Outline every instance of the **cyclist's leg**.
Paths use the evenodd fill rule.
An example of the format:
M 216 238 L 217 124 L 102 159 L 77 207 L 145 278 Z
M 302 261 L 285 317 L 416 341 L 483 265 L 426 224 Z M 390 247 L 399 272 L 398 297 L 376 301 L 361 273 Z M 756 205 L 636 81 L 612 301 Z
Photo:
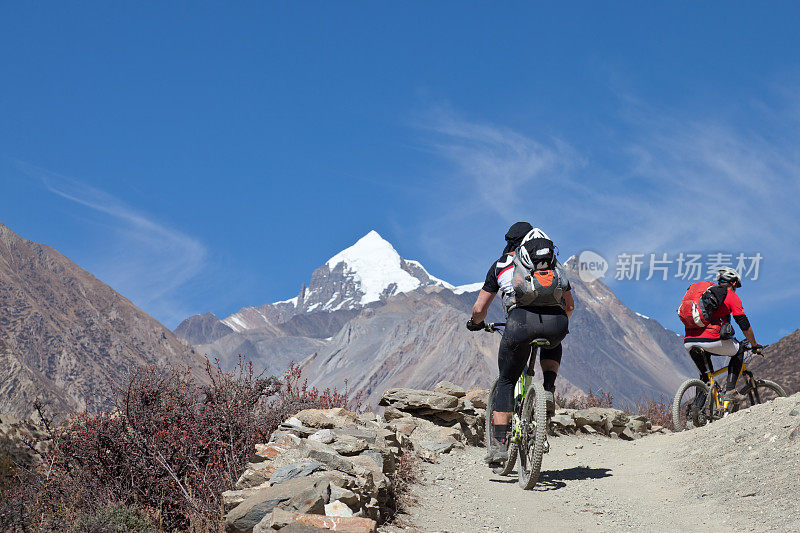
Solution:
M 699 346 L 706 352 L 711 355 L 718 355 L 732 358 L 728 367 L 728 372 L 725 390 L 725 400 L 738 402 L 743 400 L 743 396 L 734 390 L 742 369 L 744 356 L 743 345 L 734 339 L 719 339 L 708 342 L 698 343 L 686 343 L 685 346 L 688 350 L 695 346 Z
M 690 343 L 685 345 L 685 347 L 699 372 L 700 379 L 707 384 L 709 384 L 708 372 L 713 373 L 713 365 L 709 353 L 695 343 Z
M 714 372 L 713 365 L 710 354 L 695 343 L 686 343 L 685 347 L 699 372 L 700 380 L 710 386 L 710 381 L 709 374 Z M 702 408 L 705 404 L 707 396 L 704 392 L 698 392 L 694 400 L 693 405 L 698 408 Z
M 736 386 L 743 367 L 744 359 L 744 347 L 743 343 L 740 343 L 734 339 L 726 339 L 731 343 L 736 345 L 736 353 L 732 356 L 728 366 L 728 372 L 726 384 L 726 392 L 734 390 Z
M 555 392 L 555 385 L 560 365 L 563 350 L 561 344 L 553 348 L 542 348 L 540 351 L 540 364 L 543 374 L 543 385 L 545 390 L 554 394 Z
M 493 427 L 495 437 L 501 442 L 504 440 L 513 409 L 514 396 L 514 388 L 521 375 L 530 353 L 529 339 L 527 335 L 525 316 L 527 312 L 521 309 L 514 309 L 508 314 L 507 323 L 500 345 L 498 360 L 499 377 L 494 400 Z

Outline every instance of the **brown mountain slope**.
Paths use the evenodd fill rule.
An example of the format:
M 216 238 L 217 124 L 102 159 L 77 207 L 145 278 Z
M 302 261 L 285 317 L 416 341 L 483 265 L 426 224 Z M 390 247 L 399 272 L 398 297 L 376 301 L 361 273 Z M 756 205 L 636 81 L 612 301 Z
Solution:
M 475 293 L 456 295 L 450 290 L 437 287 L 427 287 L 390 297 L 380 306 L 366 309 L 342 328 L 325 347 L 302 361 L 302 367 L 311 384 L 318 387 L 336 386 L 342 389 L 346 378 L 350 392 L 361 393 L 366 403 L 375 404 L 386 387 L 430 388 L 443 378 L 467 386 L 475 384 L 487 387 L 496 376 L 499 335 L 468 332 L 464 325 L 475 297 Z M 601 282 L 583 283 L 568 262 L 576 305 L 570 325 L 571 333 L 564 342 L 564 353 L 558 386 L 561 394 L 590 389 L 611 391 L 618 402 L 632 403 L 644 397 L 671 397 L 681 382 L 692 373 L 692 364 L 682 347 L 681 338 L 652 320 L 637 314 L 628 308 Z M 502 312 L 496 299 L 489 321 L 502 320 Z
M 0 223 L 0 411 L 24 417 L 33 412 L 31 403 L 36 397 L 48 400 L 57 411 L 80 408 L 88 404 L 94 407 L 105 405 L 109 381 L 121 378 L 126 372 L 144 364 L 171 363 L 181 367 L 190 363 L 198 372 L 204 360 L 170 331 L 119 294 L 52 248 L 22 238 Z
M 757 378 L 774 380 L 783 386 L 789 395 L 800 392 L 800 328 L 780 340 L 766 349 L 764 358 L 755 357 L 750 366 Z

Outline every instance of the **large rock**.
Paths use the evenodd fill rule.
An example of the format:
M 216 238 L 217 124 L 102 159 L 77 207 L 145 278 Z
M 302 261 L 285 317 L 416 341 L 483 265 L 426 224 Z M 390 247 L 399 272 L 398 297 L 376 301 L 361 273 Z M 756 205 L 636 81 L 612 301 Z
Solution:
M 326 516 L 315 514 L 292 513 L 277 509 L 266 517 L 253 529 L 253 533 L 270 533 L 276 530 L 288 531 L 292 525 L 300 525 L 307 526 L 312 530 L 326 530 L 347 533 L 377 533 L 377 523 L 369 518 L 357 517 L 346 517 Z
M 629 422 L 629 417 L 623 411 L 612 408 L 592 407 L 585 409 L 577 410 L 572 414 L 577 426 L 582 427 L 588 425 L 608 432 L 615 427 L 623 427 Z
M 269 484 L 279 484 L 294 478 L 302 477 L 306 477 L 315 472 L 324 468 L 324 464 L 312 460 L 308 461 L 299 462 L 284 466 L 275 469 L 269 480 Z
M 462 404 L 459 399 L 453 396 L 436 392 L 403 388 L 392 388 L 385 391 L 380 400 L 380 405 L 385 406 L 390 406 L 402 411 L 457 412 Z
M 331 501 L 340 501 L 352 508 L 356 508 L 360 501 L 358 495 L 349 489 L 338 486 L 335 484 L 331 484 L 330 489 L 330 497 Z
M 461 387 L 451 382 L 447 381 L 440 381 L 434 388 L 435 392 L 452 396 L 460 398 L 466 396 L 466 391 Z
M 369 448 L 369 443 L 366 441 L 346 434 L 342 434 L 335 439 L 335 441 L 330 444 L 338 454 L 345 456 L 349 456 L 356 455 Z
M 329 503 L 325 505 L 325 516 L 350 517 L 354 516 L 353 511 L 346 504 L 338 500 L 334 500 Z
M 576 424 L 575 420 L 572 416 L 565 414 L 555 414 L 551 419 L 552 423 L 559 427 L 563 429 L 576 429 Z
M 345 457 L 337 453 L 335 449 L 327 445 L 320 443 L 309 442 L 310 446 L 306 453 L 308 458 L 326 465 L 330 469 L 337 470 L 348 474 L 355 475 L 356 471 L 351 458 Z
M 604 418 L 603 414 L 597 411 L 593 408 L 577 410 L 573 416 L 575 423 L 578 427 L 591 426 L 603 426 L 605 418 Z
M 223 508 L 226 513 L 237 506 L 248 498 L 252 496 L 267 486 L 268 485 L 262 485 L 256 487 L 239 490 L 230 490 L 222 493 Z
M 477 408 L 484 409 L 488 406 L 488 400 L 489 390 L 475 387 L 471 387 L 467 392 L 464 398 L 470 402 Z
M 296 512 L 320 514 L 324 512 L 324 505 L 329 502 L 330 484 L 327 479 L 296 478 L 277 485 L 270 486 L 258 491 L 238 505 L 226 515 L 225 524 L 227 532 L 236 533 L 249 533 L 263 518 L 271 513 L 274 509 L 279 508 Z
M 284 435 L 276 440 L 267 444 L 255 444 L 256 452 L 251 458 L 244 471 L 236 483 L 236 488 L 240 490 L 259 486 L 268 482 L 277 469 L 300 461 L 305 459 L 306 442 L 293 435 Z

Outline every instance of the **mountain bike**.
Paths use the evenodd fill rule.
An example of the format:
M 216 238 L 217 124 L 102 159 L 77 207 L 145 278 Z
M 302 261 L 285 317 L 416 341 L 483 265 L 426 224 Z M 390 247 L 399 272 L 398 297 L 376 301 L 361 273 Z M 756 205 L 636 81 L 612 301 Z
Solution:
M 719 382 L 715 381 L 716 377 L 727 372 L 727 366 L 714 372 L 710 352 L 704 352 L 705 372 L 708 384 L 699 379 L 689 379 L 680 386 L 674 398 L 672 411 L 675 430 L 680 431 L 703 426 L 742 408 L 770 401 L 778 397 L 786 396 L 785 390 L 775 382 L 768 380 L 756 379 L 751 371 L 747 369 L 755 354 L 747 341 L 742 341 L 745 347 L 744 362 L 740 376 L 740 382 L 744 381 L 744 387 L 739 391 L 748 398 L 740 404 L 723 400 L 724 393 Z
M 508 459 L 504 465 L 494 469 L 495 474 L 506 475 L 512 472 L 515 463 L 519 462 L 518 475 L 520 486 L 526 490 L 532 489 L 538 481 L 543 454 L 550 450 L 547 440 L 547 429 L 549 422 L 545 402 L 545 392 L 541 383 L 533 381 L 535 360 L 540 347 L 550 346 L 548 339 L 538 338 L 531 341 L 531 353 L 521 376 L 515 387 L 514 404 L 507 446 Z M 498 382 L 497 378 L 491 387 L 487 403 L 485 437 L 487 450 L 492 453 L 492 420 L 494 409 L 494 398 Z M 488 323 L 484 329 L 489 332 L 499 332 L 499 327 L 504 327 L 506 323 Z

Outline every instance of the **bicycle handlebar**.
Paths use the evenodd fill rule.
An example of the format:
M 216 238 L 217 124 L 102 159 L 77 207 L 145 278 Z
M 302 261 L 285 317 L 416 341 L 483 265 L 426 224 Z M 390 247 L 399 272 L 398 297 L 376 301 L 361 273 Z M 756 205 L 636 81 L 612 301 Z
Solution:
M 497 332 L 499 327 L 505 327 L 507 323 L 503 323 L 501 322 L 499 323 L 486 323 L 484 330 L 488 332 Z

